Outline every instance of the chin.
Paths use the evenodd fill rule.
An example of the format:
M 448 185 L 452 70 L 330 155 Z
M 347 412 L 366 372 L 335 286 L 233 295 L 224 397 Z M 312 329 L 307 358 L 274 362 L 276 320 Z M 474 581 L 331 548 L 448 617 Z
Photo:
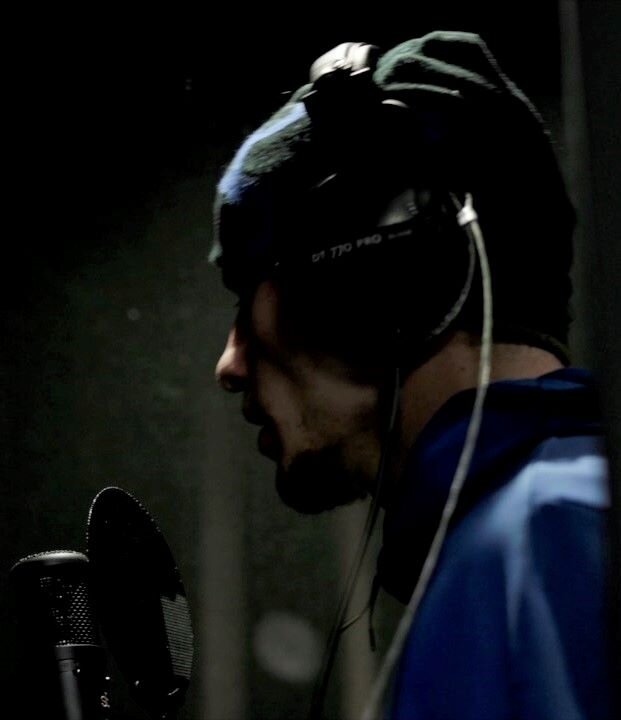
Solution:
M 276 488 L 281 499 L 286 505 L 303 514 L 317 514 L 336 507 L 350 504 L 367 496 L 360 479 L 345 470 L 340 449 L 336 446 L 314 451 L 305 451 L 296 456 L 286 469 L 279 465 L 276 476 Z

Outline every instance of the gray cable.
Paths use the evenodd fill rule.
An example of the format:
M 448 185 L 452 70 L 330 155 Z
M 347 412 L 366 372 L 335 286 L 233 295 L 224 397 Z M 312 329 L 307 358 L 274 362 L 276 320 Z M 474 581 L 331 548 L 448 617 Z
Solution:
M 463 208 L 454 196 L 451 196 L 458 210 L 458 223 L 464 227 L 476 249 L 481 270 L 483 294 L 483 322 L 477 388 L 472 414 L 468 426 L 465 441 L 443 510 L 441 518 L 415 589 L 396 630 L 362 716 L 362 720 L 376 720 L 382 700 L 393 671 L 400 657 L 414 619 L 437 565 L 450 522 L 456 508 L 462 488 L 467 476 L 481 425 L 483 406 L 489 383 L 491 368 L 492 335 L 493 315 L 491 277 L 484 239 L 477 220 L 477 216 L 472 206 L 472 197 L 467 195 Z

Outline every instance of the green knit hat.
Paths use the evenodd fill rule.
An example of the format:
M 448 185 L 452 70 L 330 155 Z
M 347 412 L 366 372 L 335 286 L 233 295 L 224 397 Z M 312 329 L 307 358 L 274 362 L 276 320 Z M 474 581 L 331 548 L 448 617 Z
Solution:
M 312 86 L 303 85 L 282 108 L 244 141 L 219 182 L 215 206 L 216 238 L 210 258 L 222 268 L 224 283 L 237 292 L 270 275 L 277 262 L 372 230 L 386 201 L 408 186 L 472 193 L 486 242 L 493 279 L 496 339 L 544 346 L 564 358 L 569 322 L 571 240 L 575 218 L 546 129 L 538 112 L 521 91 L 505 76 L 481 38 L 473 33 L 435 32 L 400 44 L 380 57 L 372 75 L 378 98 L 409 109 L 391 115 L 397 120 L 371 121 L 359 109 L 346 119 L 342 105 L 335 109 L 335 122 L 352 130 L 344 141 L 347 151 L 337 153 L 311 119 L 303 100 Z M 480 298 L 476 286 L 458 321 L 466 328 L 477 329 L 480 316 Z M 330 175 L 338 175 L 342 182 L 333 183 L 335 190 L 323 195 L 315 191 Z

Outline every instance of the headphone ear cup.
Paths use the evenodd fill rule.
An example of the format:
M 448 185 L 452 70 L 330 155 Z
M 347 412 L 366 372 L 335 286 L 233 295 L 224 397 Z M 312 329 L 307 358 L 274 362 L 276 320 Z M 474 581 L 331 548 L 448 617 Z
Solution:
M 395 299 L 395 315 L 400 332 L 400 341 L 404 362 L 410 356 L 413 360 L 436 339 L 441 340 L 459 315 L 469 295 L 476 269 L 474 248 L 466 232 L 457 224 L 454 211 L 443 192 L 418 191 L 413 193 L 419 214 L 414 221 L 420 231 L 396 248 L 387 273 L 394 283 L 392 291 Z

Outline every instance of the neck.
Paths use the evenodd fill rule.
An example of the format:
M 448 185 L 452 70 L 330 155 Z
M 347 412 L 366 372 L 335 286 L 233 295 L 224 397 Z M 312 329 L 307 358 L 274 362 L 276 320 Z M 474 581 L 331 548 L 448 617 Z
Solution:
M 401 476 L 408 451 L 426 424 L 447 400 L 458 392 L 477 386 L 480 354 L 480 339 L 461 331 L 453 334 L 438 353 L 408 375 L 402 387 L 400 412 L 392 466 L 392 475 L 396 478 Z M 542 349 L 525 345 L 495 344 L 492 350 L 490 381 L 533 378 L 561 368 L 562 364 L 554 355 Z

